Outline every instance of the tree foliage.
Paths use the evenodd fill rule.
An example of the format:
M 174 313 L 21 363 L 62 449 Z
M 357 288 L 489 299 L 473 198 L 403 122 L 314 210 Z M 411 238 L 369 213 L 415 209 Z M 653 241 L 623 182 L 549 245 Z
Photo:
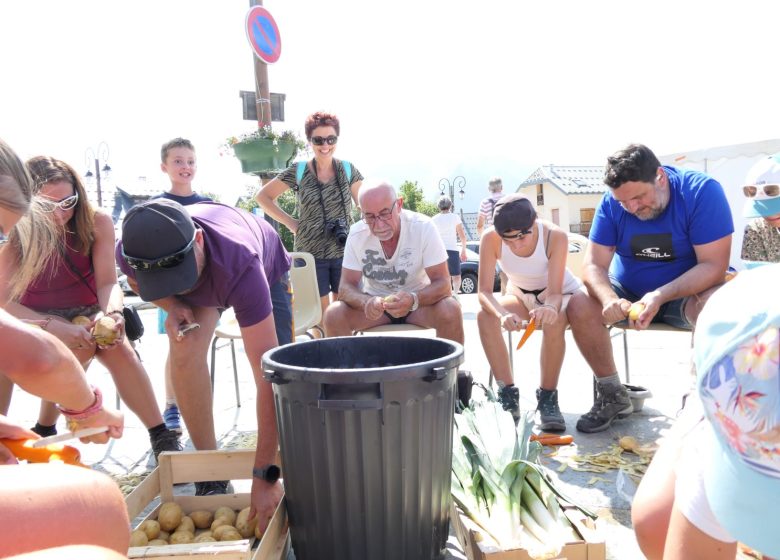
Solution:
M 424 199 L 423 189 L 419 187 L 417 181 L 412 182 L 407 180 L 402 183 L 399 194 L 404 199 L 403 208 L 418 212 L 428 216 L 432 216 L 436 214 L 438 210 L 435 204 Z
M 287 190 L 277 198 L 277 202 L 282 209 L 293 217 L 297 217 L 296 195 L 292 190 Z M 266 220 L 274 226 L 287 250 L 292 252 L 294 244 L 294 237 L 291 231 L 286 227 L 270 217 L 266 216 Z M 248 187 L 247 194 L 239 199 L 237 206 L 249 212 L 253 212 L 253 210 L 260 207 L 254 198 L 254 187 Z

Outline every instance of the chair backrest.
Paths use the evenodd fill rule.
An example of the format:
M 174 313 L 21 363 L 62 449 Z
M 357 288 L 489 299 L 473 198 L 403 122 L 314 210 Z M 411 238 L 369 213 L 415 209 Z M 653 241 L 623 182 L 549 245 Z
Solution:
M 584 256 L 589 241 L 588 238 L 578 234 L 572 233 L 568 233 L 568 239 L 569 251 L 566 264 L 570 271 L 576 276 L 581 279 Z
M 291 252 L 292 265 L 290 271 L 290 279 L 293 289 L 293 316 L 296 336 L 302 335 L 319 323 L 322 317 L 322 311 L 317 281 L 314 257 L 310 253 L 300 252 Z

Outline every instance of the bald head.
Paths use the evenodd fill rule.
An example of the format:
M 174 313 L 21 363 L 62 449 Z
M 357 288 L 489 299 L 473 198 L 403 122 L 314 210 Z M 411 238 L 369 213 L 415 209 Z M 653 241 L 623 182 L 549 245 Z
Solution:
M 393 186 L 386 182 L 381 182 L 377 184 L 371 184 L 363 183 L 359 189 L 358 198 L 358 202 L 361 209 L 365 212 L 371 211 L 367 209 L 376 207 L 380 208 L 389 208 L 397 198 L 396 192 Z

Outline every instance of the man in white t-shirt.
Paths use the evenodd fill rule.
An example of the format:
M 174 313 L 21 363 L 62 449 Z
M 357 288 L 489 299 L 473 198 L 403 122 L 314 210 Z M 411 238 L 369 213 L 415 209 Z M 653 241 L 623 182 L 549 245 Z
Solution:
M 436 329 L 438 337 L 464 343 L 461 306 L 452 295 L 446 253 L 441 237 L 430 219 L 418 213 L 402 209 L 403 199 L 398 197 L 394 188 L 385 182 L 377 185 L 362 185 L 358 197 L 363 219 L 352 226 L 344 250 L 339 299 L 327 308 L 323 321 L 327 336 L 346 336 L 358 331 L 381 325 L 405 323 Z

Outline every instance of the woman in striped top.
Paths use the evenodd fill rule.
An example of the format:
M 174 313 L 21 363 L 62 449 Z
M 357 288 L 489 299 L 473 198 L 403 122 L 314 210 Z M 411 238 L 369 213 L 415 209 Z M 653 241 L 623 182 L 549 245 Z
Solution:
M 329 294 L 337 295 L 341 271 L 344 243 L 352 221 L 351 216 L 352 201 L 357 205 L 357 194 L 363 177 L 355 167 L 334 157 L 340 132 L 340 123 L 335 115 L 323 112 L 316 112 L 306 118 L 305 133 L 314 153 L 314 158 L 307 163 L 299 180 L 298 163 L 294 164 L 261 188 L 255 197 L 263 211 L 287 227 L 295 236 L 294 250 L 311 253 L 315 258 L 318 282 L 323 312 L 329 303 Z M 297 219 L 285 212 L 277 202 L 277 198 L 290 188 L 296 193 L 299 215 Z

